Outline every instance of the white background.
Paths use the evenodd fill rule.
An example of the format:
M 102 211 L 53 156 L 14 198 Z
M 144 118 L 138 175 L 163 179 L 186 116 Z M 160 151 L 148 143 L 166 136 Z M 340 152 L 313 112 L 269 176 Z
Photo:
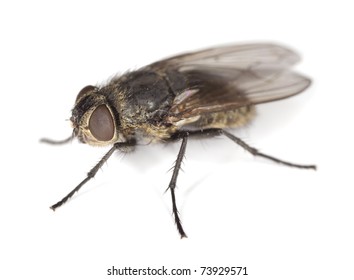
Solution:
M 149 277 L 106 276 L 109 267 L 158 268 L 163 265 L 170 268 L 189 268 L 198 272 L 191 277 L 171 277 L 167 279 L 215 279 L 200 276 L 200 266 L 247 266 L 249 276 L 242 279 L 354 279 L 354 264 L 353 141 L 353 33 L 354 19 L 350 1 L 297 1 L 120 1 L 13 1 L 0 4 L 1 149 L 0 228 L 0 279 L 144 279 Z M 104 82 L 113 75 L 180 52 L 227 43 L 269 41 L 289 45 L 298 51 L 304 59 L 297 69 L 313 78 L 314 85 L 303 94 L 287 100 L 259 106 L 258 117 L 251 126 L 233 132 L 264 152 L 291 161 L 318 165 L 318 172 L 287 168 L 251 156 L 224 138 L 189 142 L 182 172 L 178 180 L 177 199 L 183 223 L 189 238 L 180 240 L 172 219 L 170 193 L 163 194 L 171 177 L 170 170 L 180 145 L 139 147 L 135 153 L 123 156 L 115 154 L 96 176 L 67 204 L 54 213 L 48 208 L 74 187 L 107 150 L 74 143 L 60 148 L 39 144 L 38 139 L 44 136 L 61 139 L 72 133 L 68 120 L 77 92 L 86 85 Z M 217 279 L 235 279 L 230 276 L 218 276 Z

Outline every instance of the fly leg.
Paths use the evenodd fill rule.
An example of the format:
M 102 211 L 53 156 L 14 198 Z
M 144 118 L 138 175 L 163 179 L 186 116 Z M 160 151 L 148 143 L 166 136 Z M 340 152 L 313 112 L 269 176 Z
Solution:
M 297 164 L 282 160 L 277 158 L 260 152 L 256 149 L 250 146 L 241 139 L 226 131 L 222 129 L 214 128 L 197 131 L 181 131 L 177 132 L 171 136 L 171 141 L 182 139 L 182 143 L 178 154 L 177 159 L 173 168 L 173 174 L 168 188 L 171 193 L 172 203 L 172 207 L 176 225 L 179 232 L 182 238 L 187 237 L 181 224 L 176 204 L 175 191 L 177 178 L 186 149 L 187 141 L 188 137 L 193 137 L 208 138 L 221 135 L 225 136 L 240 146 L 253 155 L 265 158 L 274 162 L 292 167 L 300 168 L 305 169 L 312 169 L 316 170 L 316 165 L 309 165 Z
M 182 139 L 182 143 L 174 166 L 173 168 L 173 172 L 171 180 L 167 189 L 168 190 L 169 189 L 171 193 L 172 203 L 172 208 L 175 221 L 178 230 L 181 237 L 182 238 L 183 238 L 187 237 L 186 233 L 185 233 L 180 220 L 179 215 L 176 204 L 175 191 L 178 174 L 185 154 L 188 136 L 189 132 L 185 132 L 178 134 L 178 137 L 174 138 L 176 139 Z
M 255 156 L 262 157 L 277 163 L 292 167 L 304 169 L 312 169 L 316 170 L 316 165 L 309 165 L 297 164 L 282 160 L 277 158 L 260 152 L 255 148 L 250 146 L 245 142 L 238 137 L 222 129 L 216 128 L 207 129 L 195 131 L 187 131 L 188 135 L 192 137 L 211 137 L 221 135 L 225 136 L 243 148 L 250 153 Z M 178 132 L 171 137 L 174 139 L 178 139 L 182 133 L 186 133 L 185 131 Z
M 136 145 L 135 141 L 131 141 L 129 142 L 115 143 L 114 145 L 101 159 L 87 174 L 86 178 L 68 194 L 58 202 L 51 206 L 50 208 L 54 211 L 59 207 L 67 202 L 74 194 L 80 190 L 83 185 L 87 183 L 90 179 L 94 178 L 94 177 L 98 171 L 114 152 L 116 149 L 120 150 L 130 146 L 134 146 Z
M 274 162 L 288 166 L 293 167 L 304 169 L 311 169 L 316 170 L 316 165 L 311 165 L 297 164 L 282 160 L 281 160 L 277 158 L 260 152 L 256 149 L 250 146 L 242 140 L 241 139 L 226 131 L 220 129 L 221 133 L 231 140 L 235 143 L 239 145 L 247 151 L 253 155 L 265 158 Z
M 39 140 L 41 141 L 39 142 L 48 144 L 53 145 L 60 145 L 65 144 L 71 142 L 74 138 L 75 137 L 74 132 L 71 136 L 65 139 L 61 140 L 54 140 L 46 138 L 43 138 Z

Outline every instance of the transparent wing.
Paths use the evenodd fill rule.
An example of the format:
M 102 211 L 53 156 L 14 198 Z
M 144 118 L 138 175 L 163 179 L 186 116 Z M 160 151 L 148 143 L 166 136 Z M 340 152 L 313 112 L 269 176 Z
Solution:
M 292 51 L 282 46 L 271 44 L 243 44 L 209 49 L 177 56 L 151 64 L 148 68 L 166 73 L 171 84 L 177 93 L 169 113 L 168 119 L 176 121 L 202 114 L 235 109 L 240 107 L 283 99 L 300 93 L 310 85 L 311 80 L 291 70 L 291 66 L 299 61 L 299 56 Z
M 299 56 L 289 49 L 279 45 L 271 44 L 241 44 L 237 45 L 234 45 L 218 47 L 180 55 L 163 60 L 150 65 L 153 68 L 172 68 L 181 71 L 189 70 L 193 68 L 209 66 L 219 68 L 223 68 L 227 67 L 241 69 L 248 69 L 251 67 L 266 67 L 282 69 L 287 68 L 299 61 Z

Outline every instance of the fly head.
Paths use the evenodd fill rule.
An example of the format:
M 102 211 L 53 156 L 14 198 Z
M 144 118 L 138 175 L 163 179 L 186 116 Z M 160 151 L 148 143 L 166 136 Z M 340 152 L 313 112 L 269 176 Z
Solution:
M 109 145 L 117 142 L 118 136 L 118 130 L 119 122 L 118 115 L 114 110 L 113 106 L 110 105 L 106 98 L 106 96 L 101 93 L 98 87 L 90 86 L 86 86 L 81 90 L 77 96 L 70 120 L 74 129 L 74 133 L 82 143 L 86 143 L 90 145 L 101 146 Z

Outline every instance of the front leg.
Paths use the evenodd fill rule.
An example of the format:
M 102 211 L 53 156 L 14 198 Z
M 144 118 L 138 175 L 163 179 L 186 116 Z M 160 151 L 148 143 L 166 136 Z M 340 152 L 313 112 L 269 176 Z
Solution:
M 41 138 L 40 141 L 42 143 L 44 143 L 52 145 L 59 145 L 66 144 L 72 141 L 75 137 L 74 132 L 72 135 L 65 139 L 61 140 L 54 140 L 47 138 Z
M 121 150 L 127 147 L 135 146 L 136 144 L 135 140 L 133 141 L 119 143 L 115 143 L 114 145 L 101 159 L 88 173 L 85 179 L 69 193 L 63 198 L 58 202 L 51 206 L 50 208 L 54 211 L 59 207 L 67 202 L 74 194 L 80 190 L 83 185 L 87 183 L 90 179 L 94 178 L 94 177 L 98 171 L 114 152 L 116 149 Z

